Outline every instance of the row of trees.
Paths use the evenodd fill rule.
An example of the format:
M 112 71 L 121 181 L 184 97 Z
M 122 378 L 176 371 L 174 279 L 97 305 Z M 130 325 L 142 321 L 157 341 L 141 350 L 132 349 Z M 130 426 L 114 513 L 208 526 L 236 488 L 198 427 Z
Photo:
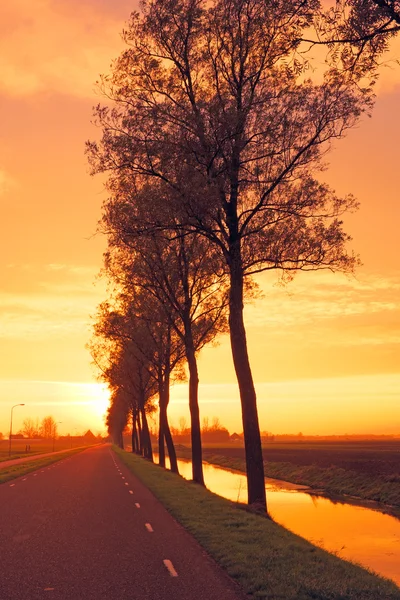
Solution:
M 243 312 L 245 300 L 252 292 L 255 274 L 277 268 L 287 280 L 298 270 L 329 269 L 352 273 L 359 259 L 347 250 L 348 239 L 340 216 L 358 206 L 352 196 L 340 197 L 317 178 L 332 142 L 342 137 L 372 105 L 379 58 L 400 26 L 399 0 L 339 0 L 328 10 L 317 0 L 143 0 L 141 14 L 134 13 L 123 36 L 128 47 L 114 63 L 111 75 L 102 77 L 99 85 L 109 104 L 95 108 L 95 119 L 103 134 L 100 141 L 86 144 L 93 173 L 107 173 L 108 198 L 104 203 L 100 229 L 109 237 L 104 269 L 110 283 L 110 299 L 100 306 L 91 347 L 94 359 L 113 394 L 107 423 L 117 440 L 129 415 L 133 424 L 133 448 L 152 458 L 146 414 L 153 411 L 158 397 L 160 464 L 165 464 L 164 441 L 174 470 L 178 469 L 167 416 L 170 382 L 183 378 L 187 364 L 194 482 L 203 483 L 198 387 L 197 353 L 220 333 L 229 330 L 234 364 L 240 392 L 248 484 L 248 503 L 266 510 L 263 462 L 255 390 L 248 353 Z M 316 46 L 326 48 L 325 64 L 313 70 L 315 55 Z
M 46 416 L 40 422 L 38 418 L 35 420 L 29 417 L 24 419 L 22 427 L 19 433 L 23 434 L 25 438 L 32 439 L 40 438 L 51 439 L 57 437 L 58 428 L 58 424 L 52 416 Z

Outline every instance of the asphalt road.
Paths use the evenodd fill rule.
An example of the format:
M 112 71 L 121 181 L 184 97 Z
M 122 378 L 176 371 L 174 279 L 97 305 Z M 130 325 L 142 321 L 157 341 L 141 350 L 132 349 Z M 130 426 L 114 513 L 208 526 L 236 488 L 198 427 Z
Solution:
M 187 532 L 179 526 L 154 497 L 118 459 L 109 446 L 92 448 L 42 469 L 0 485 L 0 600 L 7 600 L 219 600 L 243 600 L 243 596 L 233 582 L 221 571 Z

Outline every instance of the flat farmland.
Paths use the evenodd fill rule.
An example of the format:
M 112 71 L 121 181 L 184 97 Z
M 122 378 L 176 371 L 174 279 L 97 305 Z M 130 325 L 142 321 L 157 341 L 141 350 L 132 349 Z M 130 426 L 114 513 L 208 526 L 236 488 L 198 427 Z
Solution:
M 395 441 L 341 442 L 311 442 L 271 443 L 263 445 L 263 454 L 265 462 L 284 462 L 299 466 L 316 466 L 324 468 L 336 467 L 374 476 L 400 475 L 400 439 Z M 207 444 L 203 449 L 204 459 L 207 460 L 207 455 L 218 454 L 233 458 L 244 459 L 244 448 L 242 445 L 228 446 Z
M 12 439 L 11 458 L 16 458 L 36 454 L 48 453 L 53 452 L 53 439 L 36 439 L 32 440 L 26 439 Z M 72 438 L 70 439 L 55 439 L 54 444 L 54 451 L 68 450 L 82 445 L 82 438 Z M 9 460 L 9 440 L 0 440 L 0 461 Z M 26 452 L 27 445 L 30 445 L 30 451 Z

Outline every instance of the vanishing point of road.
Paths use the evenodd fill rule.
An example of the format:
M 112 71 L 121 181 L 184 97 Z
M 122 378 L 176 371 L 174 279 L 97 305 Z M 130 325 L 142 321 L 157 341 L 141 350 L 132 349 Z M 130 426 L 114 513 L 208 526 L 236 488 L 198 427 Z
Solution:
M 108 446 L 97 446 L 0 485 L 0 600 L 243 600 L 243 596 L 235 584 L 220 570 L 195 541 L 169 514 L 147 489 L 123 464 Z

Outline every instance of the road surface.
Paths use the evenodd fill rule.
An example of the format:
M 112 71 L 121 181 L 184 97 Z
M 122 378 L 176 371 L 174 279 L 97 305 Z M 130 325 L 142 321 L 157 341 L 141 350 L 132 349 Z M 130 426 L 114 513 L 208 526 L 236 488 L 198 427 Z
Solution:
M 19 478 L 0 485 L 0 600 L 243 600 L 243 596 L 237 587 L 214 563 L 187 532 L 179 526 L 155 498 L 119 460 L 108 445 L 92 448 Z

